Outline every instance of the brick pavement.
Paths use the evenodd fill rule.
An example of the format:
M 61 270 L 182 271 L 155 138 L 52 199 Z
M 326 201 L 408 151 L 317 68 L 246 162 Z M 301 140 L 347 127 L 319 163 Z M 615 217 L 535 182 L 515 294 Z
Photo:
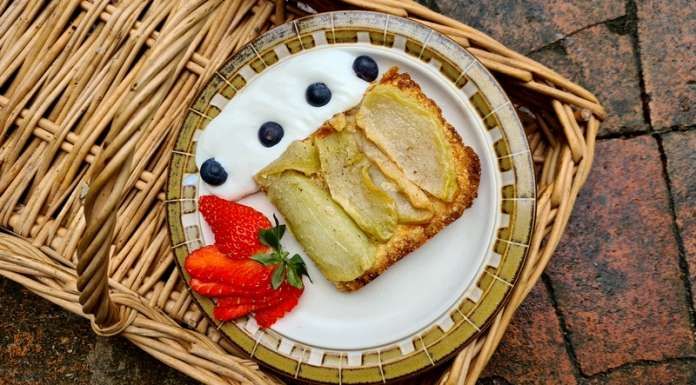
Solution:
M 641 98 L 640 79 L 639 69 L 634 50 L 633 39 L 628 32 L 630 25 L 625 18 L 620 18 L 609 23 L 594 25 L 533 52 L 531 57 L 555 69 L 560 73 L 594 92 L 608 111 L 609 117 L 600 125 L 600 135 L 636 133 L 647 130 L 649 126 L 645 123 L 643 105 Z
M 557 301 L 559 310 L 564 316 L 565 326 L 581 372 L 587 375 L 594 375 L 635 361 L 659 361 L 664 359 L 695 356 L 689 298 L 679 265 L 679 250 L 673 230 L 674 223 L 657 141 L 651 136 L 644 135 L 629 139 L 616 138 L 599 142 L 593 171 L 579 197 L 564 239 L 546 272 Z
M 696 353 L 694 315 L 696 279 L 696 53 L 696 1 L 636 1 L 628 0 L 619 15 L 610 11 L 611 2 L 602 3 L 603 17 L 596 19 L 598 12 L 589 12 L 592 22 L 538 48 L 535 44 L 546 36 L 527 38 L 529 26 L 513 30 L 487 28 L 484 20 L 478 24 L 491 35 L 523 50 L 596 93 L 612 115 L 601 127 L 593 171 L 576 204 L 575 210 L 560 246 L 540 284 L 548 296 L 532 295 L 522 306 L 480 383 L 486 385 L 553 384 L 619 385 L 696 385 Z M 533 13 L 536 1 L 523 1 L 511 8 L 495 8 L 496 20 L 511 20 L 512 24 L 526 24 L 518 9 L 529 3 Z M 449 9 L 464 20 L 478 14 L 460 1 L 434 0 L 441 9 Z M 552 31 L 569 31 L 552 17 L 543 16 L 533 29 Z M 555 309 L 557 317 L 548 317 L 548 307 Z M 545 10 L 540 15 L 549 15 L 559 11 Z M 563 342 L 554 337 L 561 333 Z M 566 369 L 568 359 L 572 370 Z M 522 330 L 531 327 L 537 331 Z
M 72 314 L 36 296 L 17 284 L 2 278 L 0 282 L 0 307 L 2 314 L 0 321 L 0 385 L 84 385 L 129 385 L 134 384 L 181 385 L 198 383 L 167 367 L 123 338 L 113 338 L 99 337 L 94 334 L 87 320 Z
M 580 196 L 566 233 L 542 280 L 519 310 L 480 383 L 484 385 L 567 384 L 596 385 L 696 385 L 696 359 L 694 314 L 696 281 L 696 57 L 696 2 L 692 0 L 578 0 L 493 0 L 421 0 L 432 7 L 482 30 L 510 46 L 543 62 L 596 93 L 608 109 L 611 117 L 602 125 L 594 170 Z M 93 336 L 86 321 L 68 314 L 10 282 L 0 279 L 0 358 L 0 384 L 185 384 L 194 383 L 121 339 L 104 339 Z

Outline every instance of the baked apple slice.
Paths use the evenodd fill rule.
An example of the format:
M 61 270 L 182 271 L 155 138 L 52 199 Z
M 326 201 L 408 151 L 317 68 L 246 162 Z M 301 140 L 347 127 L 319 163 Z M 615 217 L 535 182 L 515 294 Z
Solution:
M 464 145 L 453 127 L 446 122 L 436 104 L 425 96 L 418 85 L 410 77 L 393 67 L 377 82 L 369 87 L 359 105 L 331 118 L 304 140 L 293 142 L 282 155 L 258 173 L 254 179 L 288 222 L 289 227 L 308 255 L 337 288 L 348 291 L 356 290 L 378 276 L 394 263 L 423 244 L 448 224 L 457 219 L 476 197 L 479 181 L 480 167 L 478 158 L 471 148 Z

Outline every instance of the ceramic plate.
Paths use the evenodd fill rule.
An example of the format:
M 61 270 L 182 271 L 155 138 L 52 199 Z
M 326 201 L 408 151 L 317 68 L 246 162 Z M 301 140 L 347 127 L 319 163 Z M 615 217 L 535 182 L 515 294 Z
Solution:
M 436 365 L 450 356 L 481 332 L 505 301 L 524 263 L 534 219 L 535 205 L 535 187 L 531 156 L 522 127 L 510 101 L 492 75 L 464 49 L 446 37 L 422 25 L 405 19 L 372 12 L 346 11 L 311 16 L 283 25 L 264 34 L 233 56 L 216 73 L 190 108 L 173 153 L 167 192 L 168 217 L 173 245 L 180 267 L 188 253 L 215 240 L 196 207 L 197 197 L 208 193 L 205 184 L 199 178 L 194 160 L 197 139 L 229 100 L 244 93 L 244 87 L 298 57 L 314 51 L 338 49 L 372 56 L 378 62 L 381 72 L 394 65 L 411 75 L 442 109 L 445 117 L 458 131 L 464 142 L 480 156 L 482 171 L 478 198 L 462 216 L 421 247 L 391 267 L 373 282 L 353 293 L 339 293 L 319 272 L 309 258 L 305 258 L 315 284 L 309 284 L 296 309 L 269 329 L 260 329 L 252 316 L 221 325 L 220 331 L 240 348 L 269 368 L 286 375 L 308 381 L 326 383 L 380 383 L 416 373 Z M 242 201 L 271 216 L 275 209 L 260 192 Z M 204 311 L 212 318 L 213 303 L 209 299 L 194 295 Z M 289 233 L 283 241 L 289 250 L 304 253 Z M 242 157 L 254 154 L 233 154 Z

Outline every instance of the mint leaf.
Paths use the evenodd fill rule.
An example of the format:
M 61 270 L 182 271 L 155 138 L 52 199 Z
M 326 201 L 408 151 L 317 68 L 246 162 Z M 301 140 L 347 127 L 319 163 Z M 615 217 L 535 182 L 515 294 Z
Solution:
M 280 238 L 277 237 L 277 233 L 274 227 L 270 229 L 264 229 L 260 230 L 259 234 L 259 238 L 261 243 L 274 249 L 280 249 Z
M 275 225 L 271 230 L 273 231 L 278 241 L 282 238 L 284 234 L 286 229 L 286 225 L 281 225 L 277 217 L 274 212 L 273 217 L 273 218 Z M 280 250 L 280 246 L 276 248 Z
M 276 237 L 278 240 L 282 239 L 283 236 L 286 230 L 286 225 L 278 225 L 273 228 L 273 232 L 274 231 Z
M 288 262 L 297 275 L 301 276 L 307 276 L 309 280 L 313 283 L 313 282 L 307 270 L 305 262 L 299 254 L 295 254 Z
M 264 265 L 269 265 L 276 264 L 282 262 L 282 261 L 277 255 L 273 254 L 265 254 L 261 253 L 263 254 L 257 254 L 251 257 L 251 259 L 252 259 L 263 264 Z
M 285 277 L 286 266 L 285 263 L 280 263 L 273 273 L 271 282 L 272 284 L 272 288 L 274 289 L 278 289 L 281 285 Z
M 273 249 L 271 253 L 264 253 L 256 254 L 250 258 L 266 266 L 272 265 L 276 265 L 271 278 L 271 282 L 273 289 L 278 289 L 286 279 L 290 285 L 300 289 L 304 288 L 302 277 L 307 276 L 312 283 L 312 281 L 307 271 L 305 262 L 299 254 L 295 254 L 290 258 L 288 258 L 290 252 L 284 251 L 280 242 L 286 230 L 286 225 L 281 225 L 274 213 L 273 218 L 275 223 L 274 227 L 260 230 L 259 235 L 260 242 Z
M 289 284 L 299 289 L 303 289 L 303 283 L 301 278 L 298 274 L 294 268 L 290 267 L 287 270 L 287 279 Z
M 302 258 L 299 254 L 295 254 L 289 259 L 289 263 L 292 265 L 297 266 L 305 264 Z

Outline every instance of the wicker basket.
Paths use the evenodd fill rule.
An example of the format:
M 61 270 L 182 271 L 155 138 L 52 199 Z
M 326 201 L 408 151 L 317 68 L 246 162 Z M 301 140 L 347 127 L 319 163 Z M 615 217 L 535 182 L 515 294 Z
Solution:
M 102 335 L 121 335 L 166 364 L 207 384 L 279 384 L 284 382 L 245 358 L 213 328 L 194 303 L 174 264 L 165 221 L 164 189 L 168 165 L 178 128 L 192 98 L 230 54 L 270 27 L 305 14 L 307 7 L 281 1 L 255 0 L 118 1 L 106 0 L 0 0 L 0 227 L 9 234 L 0 234 L 0 275 L 20 283 L 38 295 L 70 311 L 90 319 L 95 332 Z M 556 247 L 569 218 L 576 197 L 590 170 L 598 126 L 607 114 L 592 94 L 547 68 L 507 48 L 482 33 L 411 1 L 393 0 L 305 1 L 318 11 L 346 8 L 364 8 L 415 19 L 457 40 L 495 74 L 512 99 L 525 126 L 535 163 L 538 192 L 536 223 L 526 266 L 505 308 L 497 315 L 489 329 L 461 351 L 449 367 L 416 379 L 422 383 L 474 384 L 497 346 L 514 313 L 538 279 Z

